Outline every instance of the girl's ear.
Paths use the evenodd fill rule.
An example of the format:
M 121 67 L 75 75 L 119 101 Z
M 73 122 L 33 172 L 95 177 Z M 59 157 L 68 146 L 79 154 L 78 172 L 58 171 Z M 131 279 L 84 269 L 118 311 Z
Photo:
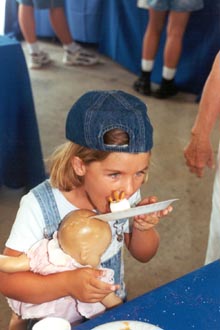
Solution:
M 86 167 L 84 163 L 81 158 L 80 158 L 76 156 L 74 156 L 71 161 L 72 166 L 75 172 L 78 176 L 84 176 L 86 172 Z

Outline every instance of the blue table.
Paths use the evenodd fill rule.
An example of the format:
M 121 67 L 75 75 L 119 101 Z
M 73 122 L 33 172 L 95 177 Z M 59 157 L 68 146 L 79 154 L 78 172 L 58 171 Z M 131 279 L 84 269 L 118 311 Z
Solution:
M 0 186 L 3 185 L 13 188 L 25 187 L 27 189 L 31 188 L 45 179 L 45 173 L 40 142 L 30 80 L 25 59 L 20 43 L 7 37 L 0 36 L 0 61 L 1 65 L 0 84 Z
M 80 330 L 90 330 L 94 327 L 108 322 L 112 322 L 118 320 L 134 320 L 151 323 L 157 325 L 165 330 L 220 330 L 220 261 L 216 261 L 163 286 L 126 303 L 107 312 L 98 317 L 74 327 L 71 329 Z

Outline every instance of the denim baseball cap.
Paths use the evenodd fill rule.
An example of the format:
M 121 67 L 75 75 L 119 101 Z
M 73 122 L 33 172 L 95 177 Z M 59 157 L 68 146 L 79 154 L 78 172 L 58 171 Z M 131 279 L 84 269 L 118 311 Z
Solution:
M 104 90 L 88 91 L 79 98 L 69 111 L 66 122 L 66 138 L 75 143 L 88 148 L 105 151 L 124 152 L 133 153 L 146 152 L 152 149 L 153 143 L 153 128 L 148 117 L 146 105 L 138 98 L 125 92 L 118 90 L 112 90 L 108 91 Z M 125 145 L 108 145 L 104 143 L 104 134 L 108 131 L 113 129 L 120 129 L 126 131 L 129 137 L 129 143 Z

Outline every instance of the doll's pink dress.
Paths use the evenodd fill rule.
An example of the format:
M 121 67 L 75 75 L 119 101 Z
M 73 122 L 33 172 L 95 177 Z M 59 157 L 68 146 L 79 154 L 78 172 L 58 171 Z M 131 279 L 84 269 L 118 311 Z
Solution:
M 38 319 L 50 316 L 63 317 L 71 323 L 81 320 L 83 317 L 90 318 L 104 311 L 106 307 L 101 303 L 84 303 L 69 296 L 61 298 L 52 301 L 40 304 L 31 304 L 9 299 L 8 302 L 13 311 L 24 319 L 31 319 L 35 318 Z M 31 271 L 44 275 L 60 272 L 68 270 L 72 270 L 84 267 L 90 267 L 88 266 L 83 266 L 79 264 L 72 258 L 61 250 L 57 238 L 57 231 L 54 235 L 52 240 L 43 239 L 36 243 L 27 253 L 30 260 L 30 267 Z M 114 283 L 114 271 L 111 269 L 105 269 L 104 276 L 100 280 L 109 283 Z

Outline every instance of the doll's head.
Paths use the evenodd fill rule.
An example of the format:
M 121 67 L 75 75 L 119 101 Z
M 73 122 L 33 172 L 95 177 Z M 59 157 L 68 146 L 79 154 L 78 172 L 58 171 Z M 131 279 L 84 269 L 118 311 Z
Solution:
M 96 214 L 89 210 L 84 209 L 80 209 L 71 212 L 65 216 L 61 223 L 58 233 L 58 239 L 60 246 L 65 253 L 69 255 L 76 260 L 79 264 L 84 265 L 89 265 L 93 267 L 97 267 L 100 263 L 101 257 L 111 243 L 112 236 L 111 231 L 109 224 L 100 220 L 95 218 L 90 218 Z

